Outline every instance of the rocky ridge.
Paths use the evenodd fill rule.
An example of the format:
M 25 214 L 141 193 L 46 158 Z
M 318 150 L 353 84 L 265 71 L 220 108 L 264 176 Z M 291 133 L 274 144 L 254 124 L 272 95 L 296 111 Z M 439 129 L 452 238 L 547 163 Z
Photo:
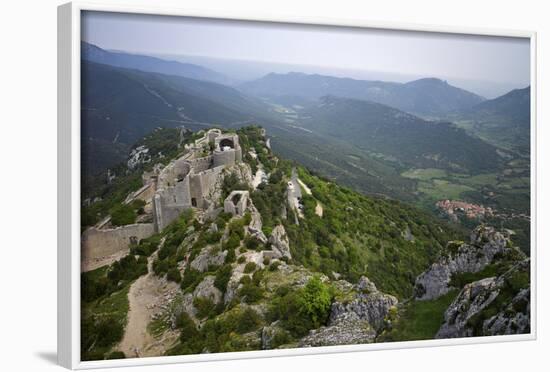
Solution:
M 399 301 L 395 297 L 378 291 L 374 283 L 367 278 L 363 276 L 355 286 L 342 280 L 334 284 L 341 288 L 349 288 L 344 294 L 345 299 L 333 301 L 327 326 L 316 330 L 312 330 L 309 335 L 300 340 L 300 346 L 320 346 L 370 343 L 374 341 L 379 331 L 383 329 L 385 320 L 391 308 L 395 307 Z
M 529 280 L 530 260 L 526 259 L 517 264 L 504 274 L 498 277 L 489 277 L 466 285 L 461 291 L 445 313 L 445 320 L 435 338 L 449 338 L 527 333 L 530 331 L 530 293 Z
M 415 297 L 419 300 L 433 300 L 449 292 L 453 288 L 450 284 L 453 275 L 463 273 L 475 273 L 480 271 L 493 262 L 494 258 L 505 254 L 509 251 L 513 251 L 518 254 L 521 254 L 518 248 L 511 246 L 509 233 L 506 231 L 498 231 L 492 227 L 481 225 L 472 231 L 469 243 L 457 242 L 449 242 L 444 252 L 438 260 L 431 265 L 429 269 L 417 277 L 415 284 Z

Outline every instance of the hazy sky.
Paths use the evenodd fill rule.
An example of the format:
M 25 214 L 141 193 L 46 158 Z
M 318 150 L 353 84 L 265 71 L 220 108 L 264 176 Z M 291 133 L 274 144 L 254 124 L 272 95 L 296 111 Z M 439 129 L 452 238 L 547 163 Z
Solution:
M 419 77 L 437 77 L 447 79 L 486 81 L 520 87 L 528 86 L 530 79 L 529 39 L 427 33 L 415 32 L 311 26 L 191 18 L 92 12 L 85 12 L 82 22 L 82 36 L 84 40 L 104 48 L 149 54 L 190 55 L 302 65 L 310 65 L 344 69 L 386 72 Z

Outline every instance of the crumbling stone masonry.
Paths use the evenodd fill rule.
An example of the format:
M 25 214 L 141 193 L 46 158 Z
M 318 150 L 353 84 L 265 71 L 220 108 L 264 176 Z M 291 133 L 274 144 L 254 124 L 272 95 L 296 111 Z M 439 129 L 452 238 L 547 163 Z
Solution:
M 189 148 L 189 153 L 173 161 L 164 168 L 158 176 L 157 189 L 153 199 L 153 214 L 156 231 L 160 231 L 178 217 L 184 209 L 193 207 L 205 209 L 209 207 L 208 195 L 213 191 L 216 180 L 224 167 L 234 165 L 242 160 L 242 151 L 236 134 L 222 134 L 218 129 L 212 129 L 202 138 Z M 210 155 L 203 155 L 206 151 Z M 210 147 L 214 150 L 209 152 Z
M 233 215 L 243 216 L 246 210 L 248 203 L 249 195 L 249 191 L 243 191 L 235 190 L 230 193 L 228 197 L 224 201 L 224 212 L 229 213 Z

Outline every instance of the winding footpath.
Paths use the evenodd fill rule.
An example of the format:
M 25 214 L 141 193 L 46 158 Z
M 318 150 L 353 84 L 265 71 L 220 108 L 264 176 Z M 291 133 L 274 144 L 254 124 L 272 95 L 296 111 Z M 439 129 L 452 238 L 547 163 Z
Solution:
M 178 290 L 177 284 L 172 282 L 168 282 L 155 276 L 152 271 L 152 264 L 157 255 L 156 251 L 153 255 L 148 258 L 148 273 L 140 277 L 131 285 L 128 296 L 129 304 L 128 322 L 127 323 L 124 336 L 117 349 L 123 352 L 127 358 L 155 356 L 161 356 L 173 343 L 177 337 L 177 333 L 169 331 L 159 340 L 155 339 L 148 331 L 147 327 L 155 313 L 159 312 L 160 302 L 170 294 Z

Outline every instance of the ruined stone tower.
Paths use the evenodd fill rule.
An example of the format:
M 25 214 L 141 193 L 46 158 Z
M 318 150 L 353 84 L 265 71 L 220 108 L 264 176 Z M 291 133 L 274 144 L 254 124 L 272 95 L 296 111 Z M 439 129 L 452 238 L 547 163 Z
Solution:
M 205 209 L 209 207 L 207 197 L 212 191 L 218 176 L 225 167 L 242 161 L 242 150 L 239 144 L 238 135 L 234 134 L 223 134 L 217 129 L 212 129 L 207 132 L 204 137 L 196 141 L 194 145 L 189 147 L 189 152 L 167 165 L 158 176 L 157 190 L 153 198 L 153 214 L 156 232 L 160 231 L 177 218 L 185 209 L 193 207 Z

